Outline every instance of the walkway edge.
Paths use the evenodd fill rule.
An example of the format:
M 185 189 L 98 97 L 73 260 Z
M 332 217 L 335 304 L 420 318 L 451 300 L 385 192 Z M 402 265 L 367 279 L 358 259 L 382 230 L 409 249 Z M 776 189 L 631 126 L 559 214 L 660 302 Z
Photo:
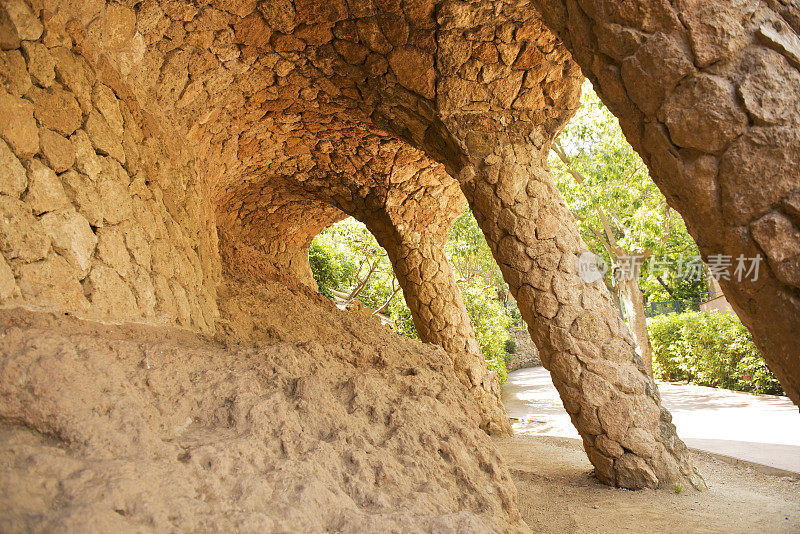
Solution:
M 787 477 L 795 481 L 800 482 L 800 473 L 771 466 L 735 457 L 698 448 L 688 447 L 693 455 L 703 455 L 738 467 L 755 469 L 754 470 L 763 474 L 780 478 Z M 534 435 L 515 433 L 513 437 L 541 438 L 551 442 L 554 442 L 561 446 L 573 447 L 577 450 L 583 450 L 581 440 L 577 438 L 559 436 L 541 435 Z
M 694 454 L 702 454 L 729 464 L 741 467 L 751 468 L 763 474 L 779 477 L 787 477 L 800 482 L 800 473 L 779 468 L 727 455 L 702 449 L 693 448 L 689 447 L 690 451 Z

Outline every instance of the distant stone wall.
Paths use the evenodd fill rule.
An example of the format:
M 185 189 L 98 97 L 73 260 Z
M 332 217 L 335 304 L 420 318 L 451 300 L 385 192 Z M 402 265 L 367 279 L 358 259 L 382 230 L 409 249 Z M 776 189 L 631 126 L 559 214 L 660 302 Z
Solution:
M 520 369 L 541 366 L 538 350 L 532 341 L 526 328 L 510 328 L 509 333 L 516 344 L 516 352 L 511 355 L 511 360 L 507 368 L 508 371 L 514 371 Z

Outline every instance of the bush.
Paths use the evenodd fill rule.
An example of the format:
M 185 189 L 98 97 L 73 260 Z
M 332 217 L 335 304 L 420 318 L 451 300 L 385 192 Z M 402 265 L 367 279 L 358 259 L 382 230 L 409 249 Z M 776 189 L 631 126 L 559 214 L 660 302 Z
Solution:
M 511 337 L 510 337 L 506 340 L 505 345 L 505 350 L 507 354 L 515 354 L 516 352 L 517 347 L 515 339 Z
M 749 332 L 735 315 L 715 312 L 690 312 L 688 313 L 664 315 L 648 319 L 647 323 L 653 349 L 653 370 L 656 378 L 669 381 L 686 380 L 696 384 L 757 393 L 782 394 L 782 389 L 778 381 L 768 368 L 756 347 Z
M 501 385 L 507 381 L 506 357 L 506 343 L 509 338 L 507 329 L 512 322 L 502 305 L 492 293 L 477 287 L 467 287 L 462 290 L 465 305 L 472 322 L 482 353 L 487 362 L 488 367 L 498 373 Z
M 330 288 L 338 288 L 339 282 L 342 275 L 341 268 L 337 262 L 335 262 L 330 252 L 315 240 L 312 243 L 309 250 L 309 262 L 313 276 L 317 284 L 319 292 L 329 298 L 333 297 Z
M 395 323 L 395 331 L 399 334 L 414 339 L 419 340 L 419 336 L 414 324 L 412 316 L 401 292 L 392 302 L 389 307 L 390 315 Z

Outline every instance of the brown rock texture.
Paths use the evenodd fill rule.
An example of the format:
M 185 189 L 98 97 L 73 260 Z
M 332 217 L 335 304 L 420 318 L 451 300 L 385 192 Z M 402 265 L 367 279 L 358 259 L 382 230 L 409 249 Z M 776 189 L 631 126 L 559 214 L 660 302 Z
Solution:
M 0 317 L 0 366 L 0 454 L 4 467 L 0 476 L 0 529 L 4 532 L 47 531 L 166 531 L 359 532 L 370 531 L 528 532 L 516 507 L 516 489 L 491 440 L 477 425 L 480 414 L 471 394 L 456 378 L 451 357 L 438 347 L 401 338 L 372 320 L 338 312 L 333 305 L 297 284 L 292 288 L 274 281 L 251 285 L 237 280 L 232 289 L 222 288 L 223 330 L 214 341 L 182 330 L 134 325 L 111 326 L 47 314 L 8 310 Z M 250 324 L 259 329 L 260 344 L 244 343 Z M 259 317 L 248 324 L 243 317 Z
M 516 347 L 515 352 L 510 355 L 510 360 L 507 364 L 507 370 L 510 372 L 521 369 L 541 366 L 541 362 L 538 349 L 532 341 L 529 333 L 526 328 L 512 328 L 508 330 L 510 338 L 514 340 Z
M 209 336 L 233 329 L 249 344 L 263 339 L 262 325 L 246 317 L 258 304 L 232 321 L 224 315 L 228 285 L 277 278 L 312 284 L 306 250 L 315 233 L 349 214 L 364 222 L 389 254 L 423 340 L 441 345 L 450 355 L 453 373 L 477 401 L 475 424 L 490 432 L 508 432 L 495 375 L 487 371 L 441 244 L 467 199 L 510 286 L 601 481 L 631 488 L 702 483 L 604 288 L 579 282 L 574 261 L 584 246 L 545 165 L 550 142 L 575 110 L 583 74 L 589 76 L 674 208 L 683 214 L 704 255 L 765 256 L 758 281 L 722 281 L 722 286 L 789 395 L 800 403 L 796 334 L 800 312 L 800 216 L 797 125 L 800 120 L 800 13 L 786 2 L 698 2 L 567 0 L 510 1 L 343 0 L 78 2 L 3 0 L 0 13 L 0 305 L 31 306 L 88 318 L 176 326 Z

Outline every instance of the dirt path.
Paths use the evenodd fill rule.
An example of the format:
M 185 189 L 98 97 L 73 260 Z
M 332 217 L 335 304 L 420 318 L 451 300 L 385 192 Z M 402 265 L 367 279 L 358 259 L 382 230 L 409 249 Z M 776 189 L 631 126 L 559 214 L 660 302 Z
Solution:
M 685 490 L 679 494 L 672 490 L 644 490 L 635 492 L 604 486 L 589 475 L 592 468 L 581 448 L 578 440 L 545 436 L 517 436 L 494 440 L 511 470 L 519 492 L 519 507 L 524 519 L 534 532 L 555 533 L 681 532 L 704 533 L 800 533 L 800 482 L 787 478 L 778 478 L 731 465 L 701 454 L 695 454 L 694 458 L 710 489 L 702 494 Z

